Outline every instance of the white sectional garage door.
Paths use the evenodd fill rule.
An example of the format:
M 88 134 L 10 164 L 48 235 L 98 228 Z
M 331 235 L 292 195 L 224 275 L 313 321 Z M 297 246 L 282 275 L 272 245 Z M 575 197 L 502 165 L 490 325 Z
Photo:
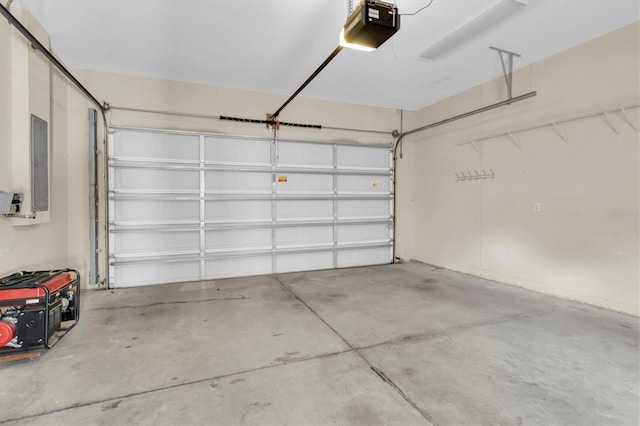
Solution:
M 109 203 L 110 287 L 124 287 L 198 280 L 390 263 L 392 259 L 393 231 L 392 155 L 390 147 L 261 139 L 221 135 L 139 129 L 115 128 L 110 136 Z

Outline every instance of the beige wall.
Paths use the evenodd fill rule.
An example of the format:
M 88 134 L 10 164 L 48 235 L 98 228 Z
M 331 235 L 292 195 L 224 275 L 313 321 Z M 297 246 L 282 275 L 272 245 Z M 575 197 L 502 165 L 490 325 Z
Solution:
M 77 74 L 98 97 L 105 100 L 112 106 L 217 116 L 226 116 L 255 119 L 265 119 L 266 114 L 274 112 L 288 97 L 283 96 L 187 83 L 101 72 L 76 70 Z M 331 127 L 351 128 L 386 131 L 385 135 L 324 129 L 303 129 L 282 126 L 278 137 L 284 139 L 301 138 L 307 140 L 334 141 L 345 141 L 362 143 L 391 144 L 393 138 L 389 134 L 400 126 L 400 113 L 395 110 L 316 100 L 310 100 L 299 96 L 280 115 L 281 121 L 308 124 L 315 124 Z M 263 125 L 230 122 L 217 120 L 114 110 L 108 113 L 110 125 L 201 131 L 264 137 L 271 137 L 272 133 Z M 296 82 L 292 82 L 292 91 L 296 89 Z
M 11 51 L 11 42 L 10 38 L 12 31 L 11 25 L 0 25 L 0 52 L 4 52 L 0 56 L 0 94 L 4 94 L 0 98 L 0 190 L 8 190 L 7 186 L 12 178 L 12 168 L 10 159 L 12 155 L 12 147 L 10 143 L 12 130 L 11 121 L 12 117 L 11 110 L 11 96 L 6 94 L 11 94 L 12 90 L 12 75 L 11 66 L 12 62 Z M 0 229 L 4 229 L 6 225 L 6 221 L 0 221 Z M 0 238 L 4 238 L 6 234 L 0 230 Z
M 29 189 L 30 185 L 29 164 L 29 116 L 33 113 L 48 121 L 50 141 L 50 212 L 39 213 L 35 220 L 0 218 L 0 276 L 23 269 L 59 268 L 67 266 L 66 213 L 68 209 L 66 185 L 66 116 L 64 112 L 66 100 L 66 86 L 58 75 L 50 72 L 49 65 L 12 26 L 3 23 L 0 27 L 0 130 L 0 190 L 24 192 L 26 209 L 30 207 Z M 36 35 L 43 44 L 48 45 L 48 35 L 29 14 L 14 10 L 19 19 Z M 53 101 L 49 93 L 53 93 L 57 100 Z
M 25 209 L 30 209 L 29 118 L 32 112 L 49 123 L 49 164 L 50 208 L 48 212 L 38 213 L 36 219 L 21 219 L 0 217 L 0 277 L 19 270 L 33 270 L 69 267 L 80 270 L 83 287 L 87 285 L 89 273 L 88 266 L 88 156 L 84 155 L 87 144 L 87 109 L 90 105 L 80 93 L 38 52 L 31 48 L 27 40 L 13 26 L 0 24 L 0 91 L 3 95 L 0 99 L 0 191 L 25 192 Z M 31 15 L 18 9 L 12 9 L 12 13 L 47 47 L 48 34 Z
M 514 96 L 537 89 L 538 97 L 408 137 L 404 148 L 405 157 L 397 166 L 413 173 L 413 186 L 405 194 L 399 193 L 399 211 L 412 211 L 414 231 L 398 241 L 404 256 L 432 264 L 633 314 L 639 315 L 639 135 L 624 122 L 620 113 L 611 113 L 611 120 L 621 134 L 615 134 L 602 116 L 573 122 L 559 126 L 568 137 L 566 144 L 549 127 L 516 134 L 522 150 L 517 149 L 506 137 L 478 143 L 484 155 L 479 155 L 470 145 L 458 146 L 460 142 L 593 111 L 605 106 L 638 100 L 640 93 L 639 23 L 631 25 L 516 72 L 514 76 Z M 405 128 L 410 129 L 505 99 L 504 80 L 498 79 L 417 112 L 405 114 Z M 495 180 L 456 182 L 454 173 L 495 170 Z M 636 128 L 640 123 L 638 108 L 627 111 Z M 541 212 L 533 211 L 536 202 L 541 203 Z
M 408 137 L 406 142 L 402 143 L 396 151 L 396 183 L 395 194 L 396 198 L 395 223 L 395 241 L 396 257 L 404 260 L 415 259 L 416 235 L 416 191 L 424 186 L 418 180 L 416 174 L 416 145 Z M 403 112 L 403 131 L 414 129 L 423 125 L 414 119 L 415 113 L 409 112 Z

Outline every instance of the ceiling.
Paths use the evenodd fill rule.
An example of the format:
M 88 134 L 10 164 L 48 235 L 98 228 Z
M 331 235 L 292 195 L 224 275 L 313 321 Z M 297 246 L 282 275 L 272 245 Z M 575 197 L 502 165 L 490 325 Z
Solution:
M 69 67 L 137 75 L 286 95 L 290 95 L 337 46 L 339 33 L 348 15 L 348 0 L 15 0 L 13 7 L 27 8 L 50 33 L 52 47 Z M 439 39 L 493 7 L 500 0 L 434 0 L 432 5 L 415 15 L 402 17 L 400 31 L 376 51 L 370 53 L 345 49 L 329 65 L 302 93 L 304 97 L 407 110 L 416 110 L 503 75 L 498 53 L 489 49 L 490 45 L 521 54 L 514 62 L 515 69 L 528 65 L 636 21 L 640 18 L 640 3 L 636 0 L 529 0 L 527 5 L 436 60 L 420 59 L 419 54 Z M 430 0 L 396 0 L 400 14 L 414 13 Z M 514 96 L 519 94 L 517 80 L 514 84 Z

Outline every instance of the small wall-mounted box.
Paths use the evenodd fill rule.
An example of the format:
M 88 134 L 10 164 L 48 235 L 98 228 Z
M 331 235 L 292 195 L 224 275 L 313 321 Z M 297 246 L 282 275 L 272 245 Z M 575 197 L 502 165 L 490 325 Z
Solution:
M 21 208 L 23 197 L 23 193 L 0 192 L 0 215 L 5 215 L 9 216 L 14 215 L 19 215 L 21 212 Z

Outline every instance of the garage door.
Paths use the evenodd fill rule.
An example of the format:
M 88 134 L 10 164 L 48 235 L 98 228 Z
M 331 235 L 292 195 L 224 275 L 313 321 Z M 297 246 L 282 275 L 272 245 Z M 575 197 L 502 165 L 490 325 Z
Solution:
M 114 128 L 109 141 L 109 195 L 110 287 L 125 287 L 187 281 L 390 263 L 392 259 L 393 233 L 392 155 L 389 147 L 248 138 L 224 135 L 123 128 Z

